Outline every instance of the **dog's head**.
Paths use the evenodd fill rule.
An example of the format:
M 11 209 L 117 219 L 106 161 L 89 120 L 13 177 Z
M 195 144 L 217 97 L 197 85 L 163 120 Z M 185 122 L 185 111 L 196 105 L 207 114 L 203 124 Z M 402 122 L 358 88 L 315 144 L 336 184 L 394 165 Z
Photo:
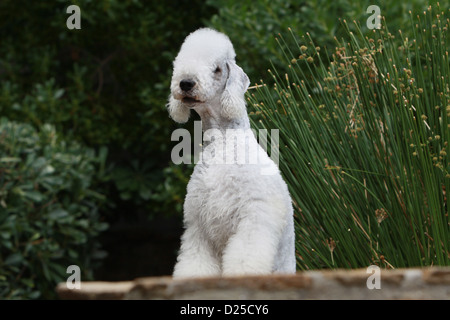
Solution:
M 249 84 L 249 79 L 242 69 L 235 62 L 235 52 L 232 44 L 227 36 L 212 29 L 202 28 L 190 34 L 185 40 L 173 64 L 174 68 L 171 84 L 171 93 L 169 98 L 168 109 L 171 117 L 177 122 L 184 123 L 189 119 L 191 109 L 201 108 L 206 105 L 220 105 L 220 114 L 230 120 L 239 118 L 246 112 L 244 96 Z

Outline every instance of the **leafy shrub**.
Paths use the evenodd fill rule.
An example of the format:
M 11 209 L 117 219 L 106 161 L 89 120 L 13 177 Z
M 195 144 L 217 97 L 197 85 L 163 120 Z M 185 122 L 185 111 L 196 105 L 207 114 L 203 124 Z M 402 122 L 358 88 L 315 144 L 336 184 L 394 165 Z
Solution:
M 177 212 L 173 204 L 177 197 L 178 181 L 169 178 L 162 172 L 172 172 L 170 165 L 170 133 L 177 125 L 169 119 L 166 108 L 173 59 L 186 35 L 202 25 L 202 19 L 207 17 L 215 11 L 200 0 L 186 1 L 99 1 L 81 0 L 76 2 L 81 12 L 81 30 L 68 30 L 66 24 L 68 3 L 64 0 L 46 2 L 6 0 L 0 2 L 0 36 L 2 43 L 0 50 L 0 115 L 10 119 L 32 123 L 37 128 L 44 123 L 51 123 L 64 138 L 73 139 L 94 148 L 108 147 L 107 167 L 111 169 L 110 183 L 102 186 L 110 201 L 110 205 L 120 205 L 122 210 L 116 215 L 132 216 L 138 211 L 146 215 Z
M 202 20 L 215 10 L 199 1 L 98 1 L 82 0 L 75 3 L 81 10 L 81 30 L 69 30 L 66 26 L 68 1 L 64 0 L 38 2 L 4 0 L 0 3 L 0 115 L 14 122 L 3 123 L 0 170 L 1 203 L 0 208 L 0 296 L 11 298 L 53 297 L 54 284 L 67 278 L 65 271 L 69 264 L 78 264 L 83 272 L 82 280 L 90 280 L 96 259 L 105 254 L 99 251 L 96 235 L 106 227 L 105 221 L 112 222 L 161 214 L 180 213 L 186 182 L 184 168 L 170 165 L 170 134 L 176 125 L 169 119 L 166 108 L 173 59 L 187 33 L 202 25 Z M 10 150 L 11 137 L 5 135 L 8 130 L 16 133 L 21 140 Z M 28 157 L 29 163 L 17 162 Z M 52 143 L 46 146 L 42 139 Z
M 44 124 L 39 132 L 30 125 L 12 122 L 3 117 L 0 121 L 0 297 L 9 299 L 44 298 L 55 298 L 55 284 L 67 280 L 66 268 L 70 265 L 78 265 L 82 270 L 81 280 L 92 280 L 92 269 L 96 260 L 104 256 L 96 239 L 97 234 L 106 229 L 107 224 L 100 219 L 99 209 L 105 198 L 94 190 L 93 181 L 100 181 L 106 155 L 104 151 L 97 154 L 75 142 L 68 143 L 60 140 L 53 126 Z
M 276 84 L 272 87 L 263 83 L 248 96 L 254 111 L 252 118 L 254 127 L 280 128 L 280 168 L 288 182 L 295 206 L 298 262 L 299 269 L 364 267 L 373 264 L 388 268 L 440 265 L 450 265 L 450 227 L 448 211 L 448 191 L 450 187 L 450 165 L 448 154 L 450 104 L 449 33 L 449 8 L 437 8 L 437 15 L 430 7 L 416 18 L 411 16 L 410 32 L 414 36 L 408 39 L 403 32 L 390 33 L 386 25 L 380 30 L 375 30 L 366 38 L 356 24 L 357 33 L 352 33 L 344 22 L 347 33 L 344 41 L 338 42 L 332 56 L 327 56 L 311 37 L 298 38 L 292 31 L 294 47 L 280 40 L 287 67 L 271 71 Z

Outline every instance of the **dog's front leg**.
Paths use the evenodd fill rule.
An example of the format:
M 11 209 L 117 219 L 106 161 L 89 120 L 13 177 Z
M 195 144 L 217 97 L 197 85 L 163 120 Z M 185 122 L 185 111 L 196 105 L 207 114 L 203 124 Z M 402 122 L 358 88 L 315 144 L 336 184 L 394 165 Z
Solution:
M 276 256 L 284 223 L 283 219 L 274 212 L 268 206 L 259 209 L 255 206 L 240 222 L 235 233 L 230 238 L 224 251 L 222 259 L 222 274 L 225 276 L 259 274 L 269 274 L 273 272 L 275 256 Z
M 194 226 L 188 226 L 182 237 L 180 250 L 174 270 L 173 276 L 174 278 L 189 277 L 198 277 L 219 276 L 221 272 L 220 264 L 213 252 L 207 240 L 203 236 L 202 232 Z

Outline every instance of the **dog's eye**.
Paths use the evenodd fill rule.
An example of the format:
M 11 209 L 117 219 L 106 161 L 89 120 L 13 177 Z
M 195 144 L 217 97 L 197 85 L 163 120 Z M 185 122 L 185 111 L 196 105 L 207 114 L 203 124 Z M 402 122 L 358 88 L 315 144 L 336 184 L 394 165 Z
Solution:
M 222 71 L 220 67 L 217 67 L 214 72 L 216 74 L 220 73 Z

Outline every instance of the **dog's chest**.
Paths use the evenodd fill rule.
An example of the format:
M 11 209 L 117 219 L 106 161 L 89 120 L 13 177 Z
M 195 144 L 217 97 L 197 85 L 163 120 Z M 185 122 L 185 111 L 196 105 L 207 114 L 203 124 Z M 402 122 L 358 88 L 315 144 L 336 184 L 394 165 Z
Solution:
M 188 185 L 188 192 L 185 203 L 185 218 L 187 222 L 196 224 L 217 249 L 225 245 L 231 235 L 234 233 L 243 213 L 242 209 L 246 203 L 240 190 L 243 186 L 242 177 L 237 176 L 235 172 L 229 172 L 226 167 L 209 166 L 197 167 Z

